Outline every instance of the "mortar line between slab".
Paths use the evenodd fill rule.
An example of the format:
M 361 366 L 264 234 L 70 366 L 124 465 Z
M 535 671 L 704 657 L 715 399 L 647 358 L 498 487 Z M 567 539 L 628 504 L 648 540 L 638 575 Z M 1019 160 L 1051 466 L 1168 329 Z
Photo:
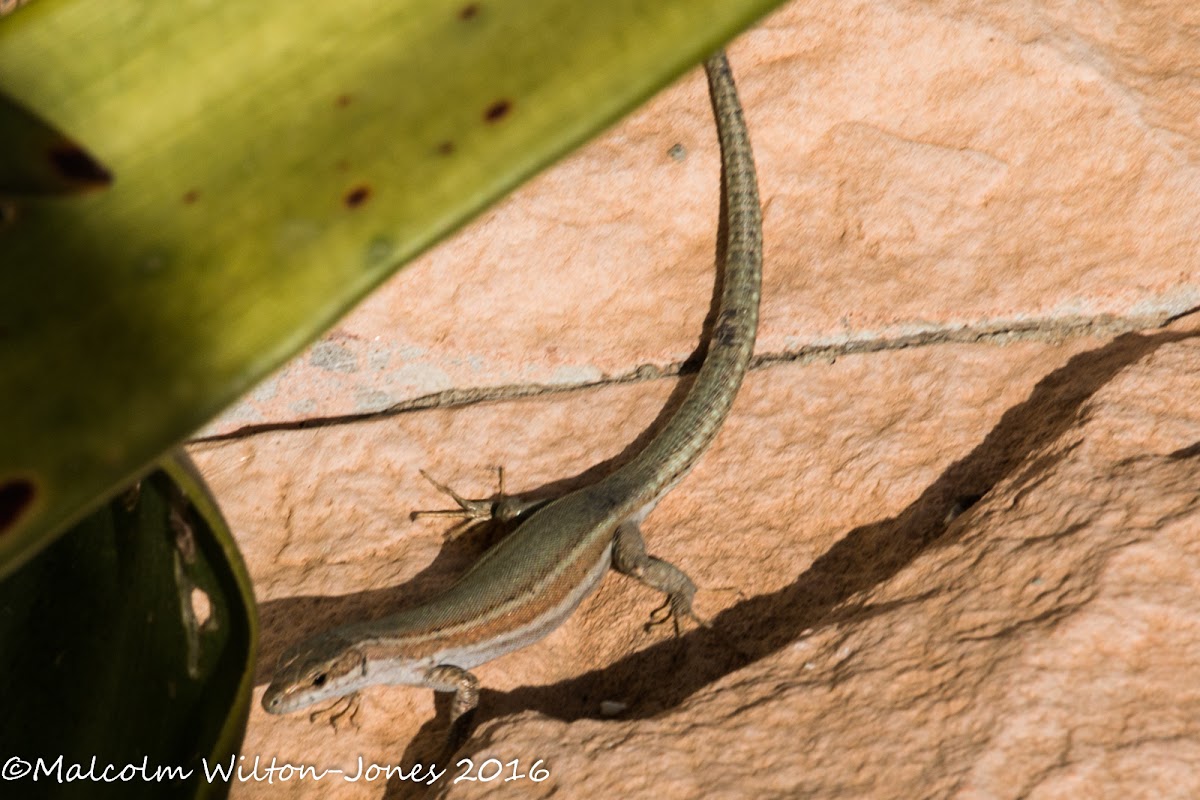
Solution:
M 976 344 L 1001 346 L 1020 341 L 1040 341 L 1057 343 L 1090 336 L 1114 336 L 1135 331 L 1160 328 L 1199 309 L 1191 309 L 1175 315 L 1159 314 L 1129 317 L 1103 316 L 1089 318 L 1061 318 L 953 328 L 934 328 L 900 336 L 853 339 L 843 342 L 802 346 L 796 350 L 755 355 L 749 369 L 756 370 L 786 364 L 805 364 L 821 361 L 833 363 L 838 357 L 953 344 Z M 462 408 L 481 403 L 560 395 L 598 388 L 688 375 L 695 372 L 699 364 L 699 355 L 664 367 L 641 365 L 631 372 L 579 384 L 516 384 L 441 391 L 402 401 L 381 410 L 286 421 L 249 424 L 224 433 L 196 437 L 185 441 L 189 445 L 234 441 L 272 432 L 305 430 L 371 421 L 423 410 Z

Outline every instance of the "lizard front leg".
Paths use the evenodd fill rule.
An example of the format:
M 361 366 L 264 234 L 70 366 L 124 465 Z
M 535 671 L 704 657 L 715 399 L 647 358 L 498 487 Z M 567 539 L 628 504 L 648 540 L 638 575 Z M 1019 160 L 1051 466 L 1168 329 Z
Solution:
M 450 725 L 453 730 L 458 720 L 477 706 L 479 698 L 479 683 L 477 678 L 469 671 L 453 665 L 446 664 L 433 667 L 425 674 L 425 685 L 436 691 L 454 692 L 450 715 Z
M 683 571 L 668 562 L 648 554 L 638 524 L 632 520 L 619 525 L 614 539 L 612 564 L 614 569 L 666 594 L 664 605 L 652 612 L 650 625 L 660 624 L 671 619 L 677 636 L 680 632 L 680 620 L 691 619 L 703 628 L 708 625 L 691 610 L 696 589 L 695 585 Z

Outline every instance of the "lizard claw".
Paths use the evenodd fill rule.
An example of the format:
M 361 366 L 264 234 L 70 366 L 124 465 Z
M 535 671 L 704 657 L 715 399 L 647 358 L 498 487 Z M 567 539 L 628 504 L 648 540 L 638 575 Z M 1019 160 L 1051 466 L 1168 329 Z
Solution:
M 711 629 L 711 625 L 706 621 L 687 608 L 678 607 L 672 597 L 668 597 L 660 606 L 651 611 L 648 622 L 644 626 L 644 631 L 648 632 L 653 628 L 670 621 L 673 625 L 674 633 L 677 638 L 682 635 L 681 618 L 688 618 L 699 627 L 705 629 Z
M 448 486 L 440 483 L 422 469 L 421 474 L 440 492 L 450 497 L 458 507 L 451 509 L 413 511 L 409 517 L 414 520 L 428 516 L 457 517 L 463 520 L 446 533 L 447 538 L 453 539 L 472 526 L 473 522 L 480 521 L 505 523 L 516 519 L 530 510 L 547 502 L 546 498 L 533 495 L 508 495 L 505 490 L 505 472 L 503 467 L 496 467 L 498 475 L 498 489 L 491 499 L 468 499 L 461 496 Z
M 644 630 L 648 632 L 653 628 L 668 621 L 673 622 L 675 637 L 679 638 L 682 634 L 680 621 L 681 617 L 689 619 L 701 629 L 715 637 L 718 642 L 727 649 L 736 654 L 748 664 L 754 660 L 754 655 L 739 645 L 709 621 L 700 617 L 689 609 L 678 609 L 673 607 L 672 601 L 669 597 L 663 604 L 651 612 L 649 622 L 645 624 Z
M 736 586 L 699 586 L 700 591 L 730 593 L 735 595 L 738 601 L 746 600 L 747 596 L 743 590 Z
M 309 722 L 315 722 L 324 715 L 328 714 L 327 721 L 333 729 L 337 732 L 339 722 L 346 718 L 354 729 L 361 728 L 357 721 L 358 712 L 361 706 L 358 693 L 356 692 L 337 699 L 329 706 L 318 709 L 309 714 Z
M 666 622 L 672 620 L 673 616 L 670 607 L 670 601 L 668 598 L 663 604 L 651 611 L 649 616 L 649 620 L 644 626 L 644 631 L 648 632 L 653 628 Z M 675 623 L 676 633 L 678 633 L 678 622 Z
M 489 521 L 497 517 L 496 508 L 504 498 L 504 488 L 503 467 L 498 467 L 499 485 L 498 499 L 469 499 L 463 497 L 450 487 L 439 482 L 423 469 L 419 470 L 420 474 L 440 492 L 450 497 L 459 508 L 415 511 L 410 513 L 410 519 L 415 520 L 424 517 L 457 517 L 462 520 L 446 533 L 446 539 L 455 539 L 477 520 Z

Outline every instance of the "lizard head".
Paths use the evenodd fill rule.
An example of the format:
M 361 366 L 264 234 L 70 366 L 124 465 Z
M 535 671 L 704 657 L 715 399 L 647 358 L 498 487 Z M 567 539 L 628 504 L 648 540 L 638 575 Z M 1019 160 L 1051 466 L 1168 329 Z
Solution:
M 332 632 L 312 637 L 288 649 L 281 657 L 271 682 L 262 698 L 263 709 L 274 714 L 289 713 L 323 701 L 352 694 L 367 685 L 367 658 L 361 651 Z

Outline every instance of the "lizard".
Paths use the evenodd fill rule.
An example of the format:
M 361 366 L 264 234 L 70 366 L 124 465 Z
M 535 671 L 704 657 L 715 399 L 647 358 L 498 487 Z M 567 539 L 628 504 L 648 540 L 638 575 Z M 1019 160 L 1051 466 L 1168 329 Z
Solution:
M 358 691 L 372 685 L 409 685 L 452 693 L 450 727 L 478 704 L 479 682 L 470 669 L 542 639 L 566 620 L 612 568 L 666 594 L 666 602 L 651 615 L 652 624 L 672 619 L 678 636 L 681 618 L 708 627 L 691 609 L 696 586 L 680 568 L 647 554 L 639 525 L 658 502 L 687 473 L 716 436 L 731 407 L 749 365 L 757 332 L 762 262 L 761 211 L 751 147 L 733 77 L 723 50 L 706 59 L 705 65 L 721 151 L 725 225 L 724 266 L 717 309 L 703 362 L 679 409 L 639 454 L 604 478 L 519 515 L 516 505 L 497 515 L 495 503 L 464 499 L 433 480 L 434 485 L 457 501 L 465 516 L 516 516 L 517 528 L 489 550 L 449 588 L 420 604 L 377 619 L 343 625 L 305 639 L 284 652 L 261 702 L 266 712 L 284 714 L 337 698 L 354 699 Z

